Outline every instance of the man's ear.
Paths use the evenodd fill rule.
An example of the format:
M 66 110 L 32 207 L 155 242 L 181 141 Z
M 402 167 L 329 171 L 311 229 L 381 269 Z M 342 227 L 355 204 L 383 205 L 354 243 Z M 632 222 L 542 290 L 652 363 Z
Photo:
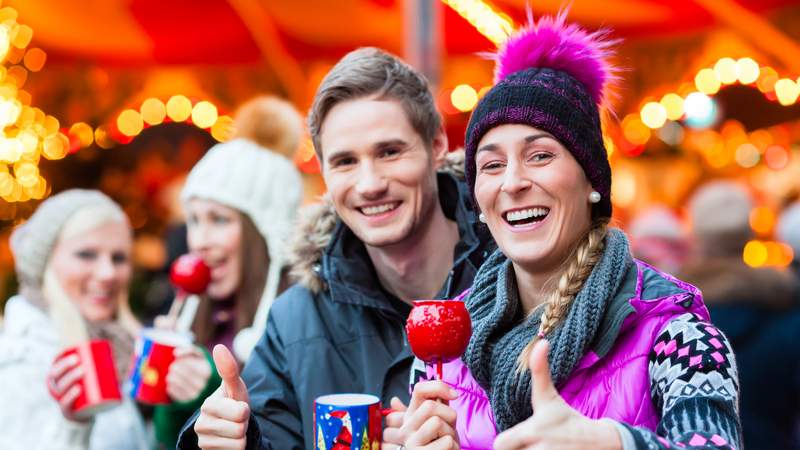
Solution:
M 434 137 L 431 148 L 433 162 L 436 169 L 442 168 L 449 150 L 447 134 L 445 133 L 444 126 L 440 125 L 439 129 Z

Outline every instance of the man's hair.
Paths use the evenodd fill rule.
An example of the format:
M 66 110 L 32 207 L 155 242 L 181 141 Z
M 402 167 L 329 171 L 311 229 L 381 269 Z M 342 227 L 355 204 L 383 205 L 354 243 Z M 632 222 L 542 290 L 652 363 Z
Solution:
M 441 118 L 425 78 L 408 65 L 395 56 L 376 48 L 368 47 L 350 52 L 339 61 L 324 78 L 317 91 L 308 116 L 308 127 L 317 156 L 322 164 L 322 152 L 320 140 L 320 131 L 325 117 L 334 106 L 344 101 L 373 96 L 381 100 L 390 99 L 399 101 L 413 129 L 419 134 L 426 146 L 430 148 L 441 125 Z

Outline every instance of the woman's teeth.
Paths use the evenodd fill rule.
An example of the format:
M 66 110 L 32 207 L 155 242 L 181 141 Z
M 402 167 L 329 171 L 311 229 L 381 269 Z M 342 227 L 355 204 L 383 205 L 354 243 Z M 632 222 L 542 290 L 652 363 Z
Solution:
M 522 225 L 541 220 L 549 213 L 549 208 L 538 207 L 540 208 L 532 208 L 508 212 L 505 217 L 508 222 L 513 225 Z
M 371 216 L 381 214 L 392 210 L 396 208 L 399 204 L 397 201 L 392 203 L 388 203 L 380 205 L 365 207 L 361 208 L 361 211 L 366 215 Z

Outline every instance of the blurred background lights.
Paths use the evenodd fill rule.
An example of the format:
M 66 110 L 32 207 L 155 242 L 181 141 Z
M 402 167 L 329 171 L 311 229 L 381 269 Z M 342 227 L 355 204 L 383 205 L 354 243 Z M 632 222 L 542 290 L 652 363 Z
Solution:
M 773 92 L 775 84 L 779 78 L 777 72 L 773 68 L 769 67 L 762 67 L 759 72 L 759 76 L 756 82 L 757 87 L 762 93 L 766 93 Z
M 211 103 L 207 101 L 201 101 L 196 104 L 192 110 L 191 117 L 194 124 L 200 128 L 209 128 L 217 121 L 218 115 L 217 108 Z
M 792 105 L 797 99 L 800 94 L 800 87 L 792 79 L 784 78 L 776 81 L 774 85 L 774 90 L 779 103 L 784 106 Z
M 669 145 L 674 146 L 680 145 L 685 136 L 683 128 L 677 122 L 669 121 L 661 128 L 657 132 L 658 137 L 664 142 Z
M 684 99 L 679 95 L 675 93 L 668 93 L 661 99 L 660 104 L 664 107 L 666 111 L 667 119 L 672 120 L 679 120 L 683 116 L 684 112 L 684 106 L 683 108 Z
M 652 129 L 660 128 L 667 121 L 667 112 L 665 107 L 661 104 L 657 102 L 649 102 L 643 106 L 640 114 L 642 122 L 648 127 Z
M 753 240 L 746 243 L 743 253 L 743 259 L 746 264 L 752 267 L 761 267 L 766 263 L 768 255 L 766 246 L 761 241 Z
M 30 71 L 35 72 L 40 71 L 43 67 L 46 61 L 46 53 L 42 50 L 38 48 L 33 48 L 28 50 L 25 54 L 24 59 L 24 64 Z
M 94 132 L 92 128 L 87 124 L 83 122 L 78 122 L 70 126 L 69 133 L 77 137 L 82 147 L 87 147 L 93 143 L 94 139 Z
M 162 101 L 156 98 L 148 98 L 141 104 L 140 111 L 141 115 L 144 122 L 151 126 L 161 124 L 165 119 L 167 114 L 166 107 Z
M 718 117 L 718 110 L 714 100 L 709 96 L 699 92 L 694 92 L 687 96 L 684 103 L 685 119 L 687 125 L 693 128 L 707 128 L 714 124 Z
M 634 114 L 630 114 L 623 119 L 622 126 L 623 135 L 628 142 L 635 145 L 644 145 L 649 139 L 651 135 L 650 129 L 643 123 L 638 115 Z
M 142 117 L 137 110 L 130 109 L 126 109 L 117 117 L 117 127 L 123 135 L 130 137 L 138 135 L 142 130 L 144 125 Z
M 450 96 L 453 106 L 460 111 L 465 112 L 471 111 L 477 103 L 478 99 L 478 94 L 472 86 L 465 84 L 460 84 L 454 88 Z
M 724 84 L 731 84 L 737 81 L 738 77 L 736 61 L 728 57 L 719 59 L 714 67 L 714 73 L 719 81 Z
M 782 170 L 789 164 L 789 152 L 783 147 L 779 145 L 771 145 L 764 151 L 764 159 L 766 166 L 773 170 Z
M 760 158 L 760 154 L 757 148 L 753 144 L 749 143 L 744 143 L 737 148 L 735 152 L 735 159 L 737 163 L 741 166 L 745 168 L 749 168 L 753 167 L 758 164 Z
M 736 61 L 736 70 L 739 82 L 743 84 L 748 84 L 753 83 L 759 78 L 760 70 L 757 62 L 751 58 L 744 57 L 746 58 L 741 58 Z
M 720 80 L 712 69 L 705 68 L 699 71 L 695 77 L 695 85 L 698 91 L 705 94 L 712 95 L 719 91 L 721 84 Z
M 169 118 L 176 122 L 180 122 L 184 121 L 190 117 L 192 112 L 192 105 L 190 100 L 186 97 L 182 95 L 174 95 L 166 102 L 166 111 Z
M 750 226 L 756 233 L 763 234 L 771 233 L 774 227 L 776 219 L 775 214 L 770 208 L 760 206 L 752 209 L 749 219 Z

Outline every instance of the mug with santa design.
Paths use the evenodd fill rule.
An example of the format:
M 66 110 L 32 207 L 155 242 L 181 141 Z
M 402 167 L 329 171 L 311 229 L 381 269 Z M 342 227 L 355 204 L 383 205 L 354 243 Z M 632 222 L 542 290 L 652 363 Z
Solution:
M 314 434 L 316 446 L 315 450 L 380 450 L 382 423 L 380 399 L 376 396 L 365 394 L 333 394 L 319 397 L 314 401 Z

